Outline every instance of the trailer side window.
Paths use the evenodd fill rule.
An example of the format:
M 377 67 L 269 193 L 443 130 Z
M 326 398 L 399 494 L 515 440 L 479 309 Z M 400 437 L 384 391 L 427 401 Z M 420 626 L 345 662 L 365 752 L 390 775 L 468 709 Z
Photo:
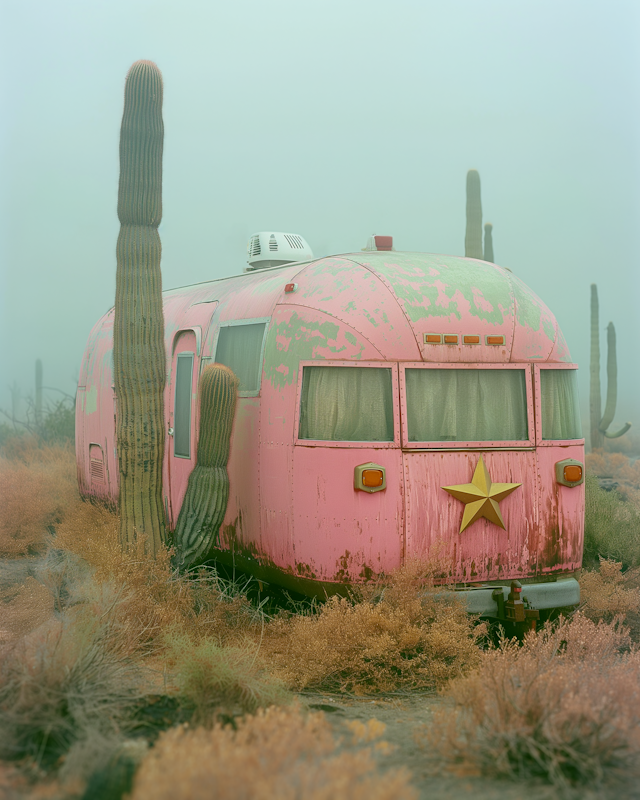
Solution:
M 334 441 L 393 441 L 394 435 L 392 382 L 391 370 L 387 368 L 329 367 L 305 367 L 303 373 L 300 413 L 299 438 L 304 439 Z
M 220 330 L 216 351 L 216 361 L 229 367 L 237 376 L 240 382 L 239 389 L 240 394 L 255 394 L 259 393 L 263 342 L 266 326 L 265 322 L 224 326 Z
M 580 413 L 576 370 L 558 369 L 540 369 L 540 377 L 542 424 L 542 440 L 558 440 L 579 439 L 583 438 Z
M 524 441 L 528 439 L 526 384 L 525 371 L 519 369 L 487 370 L 469 369 L 406 369 L 406 389 L 408 438 L 410 442 L 469 441 Z
M 174 414 L 174 456 L 184 458 L 190 458 L 191 430 L 191 406 L 193 363 L 193 353 L 178 353 L 177 360 L 175 387 Z

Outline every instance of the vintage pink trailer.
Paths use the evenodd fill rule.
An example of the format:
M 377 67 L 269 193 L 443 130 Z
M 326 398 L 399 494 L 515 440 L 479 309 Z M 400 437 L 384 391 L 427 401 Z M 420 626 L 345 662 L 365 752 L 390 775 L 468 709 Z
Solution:
M 580 599 L 575 573 L 581 568 L 584 520 L 583 447 L 575 368 L 553 313 L 528 287 L 505 267 L 462 257 L 372 250 L 289 264 L 164 292 L 167 365 L 165 405 L 167 439 L 164 467 L 164 497 L 169 528 L 174 528 L 195 458 L 198 429 L 197 380 L 204 366 L 214 360 L 230 366 L 241 380 L 229 462 L 230 497 L 215 556 L 257 576 L 310 594 L 323 594 L 392 570 L 412 556 L 425 557 L 436 550 L 452 560 L 449 581 L 466 591 L 470 611 L 497 614 L 496 588 L 520 579 L 531 604 L 540 609 L 571 605 Z M 112 354 L 113 308 L 92 329 L 82 364 L 77 403 L 77 454 L 81 494 L 116 504 L 118 494 Z

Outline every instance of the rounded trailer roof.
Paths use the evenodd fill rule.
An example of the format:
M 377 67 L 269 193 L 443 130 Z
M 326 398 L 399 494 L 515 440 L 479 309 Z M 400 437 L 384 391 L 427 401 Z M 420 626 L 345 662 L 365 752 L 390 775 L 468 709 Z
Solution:
M 301 266 L 295 277 L 296 291 L 280 296 L 278 305 L 311 307 L 340 320 L 366 338 L 386 360 L 406 360 L 483 362 L 535 361 L 570 362 L 570 356 L 566 343 L 553 314 L 537 295 L 509 270 L 492 263 L 461 257 L 419 253 L 366 251 L 323 258 Z M 445 336 L 452 342 L 457 335 L 457 343 L 445 343 Z M 440 343 L 433 343 L 436 336 L 442 336 Z M 495 344 L 503 336 L 503 344 Z

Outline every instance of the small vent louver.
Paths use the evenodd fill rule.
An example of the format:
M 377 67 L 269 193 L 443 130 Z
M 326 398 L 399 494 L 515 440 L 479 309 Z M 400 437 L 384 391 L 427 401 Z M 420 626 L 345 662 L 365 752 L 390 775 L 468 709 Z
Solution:
M 289 263 L 297 263 L 312 259 L 313 253 L 307 242 L 299 234 L 269 231 L 254 234 L 249 238 L 247 250 L 248 258 L 248 264 L 247 271 L 251 271 L 279 266 Z
M 275 234 L 271 234 L 269 241 L 269 250 L 272 252 L 276 252 L 278 249 L 278 244 L 276 239 Z
M 92 482 L 105 483 L 105 477 L 104 462 L 92 459 L 90 461 L 90 475 Z

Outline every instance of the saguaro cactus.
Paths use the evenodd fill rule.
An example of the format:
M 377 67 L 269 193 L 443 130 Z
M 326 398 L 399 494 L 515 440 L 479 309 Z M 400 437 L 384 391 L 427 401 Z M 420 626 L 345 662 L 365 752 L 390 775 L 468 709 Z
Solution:
M 217 545 L 219 530 L 225 515 L 229 491 L 229 480 L 226 466 L 228 461 L 231 435 L 239 382 L 237 377 L 228 367 L 218 364 L 212 364 L 203 371 L 199 384 L 200 406 L 200 425 L 196 466 L 190 474 L 186 493 L 177 522 L 174 540 L 180 566 L 189 566 L 204 556 Z
M 484 253 L 483 260 L 492 263 L 494 262 L 494 257 L 492 235 L 492 229 L 493 227 L 491 223 L 486 223 L 484 226 Z
M 481 193 L 480 180 L 478 170 L 472 169 L 467 172 L 466 195 L 466 220 L 465 253 L 466 257 L 481 259 L 483 258 Z
M 120 542 L 124 549 L 132 548 L 143 535 L 148 549 L 154 556 L 165 537 L 165 523 L 162 499 L 162 472 L 165 432 L 163 397 L 166 368 L 160 261 L 161 246 L 158 228 L 162 214 L 163 85 L 160 71 L 151 61 L 137 61 L 131 68 L 126 78 L 124 110 L 120 138 L 120 176 L 118 196 L 118 215 L 121 227 L 117 243 L 117 262 L 113 357 L 117 413 L 116 435 L 120 477 Z
M 599 330 L 599 304 L 596 284 L 591 284 L 591 346 L 590 369 L 590 427 L 591 449 L 603 448 L 605 438 L 618 438 L 628 431 L 631 426 L 628 422 L 619 430 L 612 434 L 607 430 L 614 418 L 617 401 L 617 373 L 616 340 L 615 327 L 611 321 L 607 328 L 607 395 L 604 415 L 601 416 L 600 365 Z

